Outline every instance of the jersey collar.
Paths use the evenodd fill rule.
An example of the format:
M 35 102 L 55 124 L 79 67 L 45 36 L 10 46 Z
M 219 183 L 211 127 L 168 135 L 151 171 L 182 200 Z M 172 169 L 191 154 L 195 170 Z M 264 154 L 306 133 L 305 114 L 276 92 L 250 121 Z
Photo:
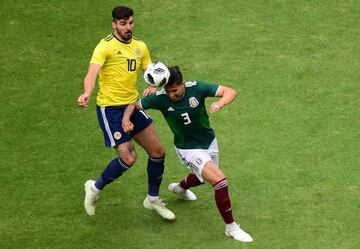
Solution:
M 113 32 L 113 36 L 120 42 L 126 44 L 130 44 L 133 38 L 132 38 L 127 42 L 121 41 Z

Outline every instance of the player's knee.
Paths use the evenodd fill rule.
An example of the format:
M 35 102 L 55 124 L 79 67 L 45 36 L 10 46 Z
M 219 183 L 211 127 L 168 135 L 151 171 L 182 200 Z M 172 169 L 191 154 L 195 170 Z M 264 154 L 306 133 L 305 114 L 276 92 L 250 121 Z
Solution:
M 134 146 L 132 142 L 130 141 L 125 143 L 124 143 L 117 146 L 116 149 L 119 159 L 125 164 L 129 167 L 131 167 L 135 162 L 137 158 L 137 154 Z
M 218 168 L 218 166 L 211 162 L 210 162 L 206 164 L 202 172 L 202 177 L 203 175 L 204 179 L 211 183 L 213 185 L 225 178 L 226 178 L 225 174 L 223 173 L 221 169 Z
M 223 177 L 219 175 L 216 175 L 212 177 L 208 180 L 212 185 L 214 185 L 224 179 L 226 179 L 225 175 L 224 177 Z
M 217 176 L 218 180 L 222 180 L 222 179 L 226 178 L 226 176 L 223 172 L 223 171 L 218 168 Z
M 135 163 L 137 158 L 137 154 L 135 153 L 130 153 L 132 154 L 124 155 L 119 155 L 119 158 L 129 167 L 130 167 Z
M 134 164 L 136 160 L 136 158 L 130 158 L 128 159 L 127 159 L 125 163 L 130 167 L 133 165 L 134 165 Z
M 159 146 L 155 148 L 153 148 L 151 152 L 150 151 L 149 156 L 156 158 L 165 157 L 166 153 L 166 152 L 165 148 L 161 145 L 162 146 Z

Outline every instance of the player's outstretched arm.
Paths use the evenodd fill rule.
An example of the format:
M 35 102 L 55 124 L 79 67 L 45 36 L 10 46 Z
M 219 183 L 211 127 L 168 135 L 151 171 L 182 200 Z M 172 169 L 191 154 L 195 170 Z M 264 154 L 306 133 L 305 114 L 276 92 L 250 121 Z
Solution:
M 87 74 L 85 77 L 84 82 L 84 92 L 79 96 L 77 101 L 79 106 L 80 106 L 85 109 L 88 107 L 88 103 L 90 99 L 90 97 L 95 85 L 97 76 L 101 68 L 101 66 L 96 64 L 92 64 L 92 62 L 89 66 Z
M 218 90 L 216 96 L 221 98 L 219 100 L 212 103 L 210 107 L 210 113 L 212 113 L 218 111 L 224 107 L 225 105 L 230 104 L 237 96 L 237 91 L 229 87 L 223 86 L 221 85 Z

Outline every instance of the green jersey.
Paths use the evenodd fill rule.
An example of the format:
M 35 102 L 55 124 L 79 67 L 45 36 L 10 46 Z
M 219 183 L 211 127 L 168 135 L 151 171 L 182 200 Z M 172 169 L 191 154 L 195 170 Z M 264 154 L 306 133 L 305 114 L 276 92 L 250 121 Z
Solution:
M 140 103 L 143 109 L 156 109 L 161 111 L 166 121 L 174 135 L 174 143 L 177 148 L 188 149 L 208 149 L 215 136 L 214 130 L 210 127 L 209 117 L 206 110 L 205 103 L 205 97 L 215 97 L 216 93 L 219 88 L 219 84 L 214 84 L 198 81 L 185 82 L 185 94 L 183 98 L 177 102 L 173 102 L 167 95 L 164 89 L 146 97 L 141 99 Z

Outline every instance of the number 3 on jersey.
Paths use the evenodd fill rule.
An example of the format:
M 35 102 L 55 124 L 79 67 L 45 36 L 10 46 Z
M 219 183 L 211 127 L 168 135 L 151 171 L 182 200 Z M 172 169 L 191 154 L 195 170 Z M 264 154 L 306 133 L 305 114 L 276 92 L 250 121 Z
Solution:
M 188 113 L 186 112 L 184 113 L 181 114 L 181 115 L 183 118 L 185 122 L 184 121 L 184 125 L 187 125 L 191 123 L 191 121 Z

